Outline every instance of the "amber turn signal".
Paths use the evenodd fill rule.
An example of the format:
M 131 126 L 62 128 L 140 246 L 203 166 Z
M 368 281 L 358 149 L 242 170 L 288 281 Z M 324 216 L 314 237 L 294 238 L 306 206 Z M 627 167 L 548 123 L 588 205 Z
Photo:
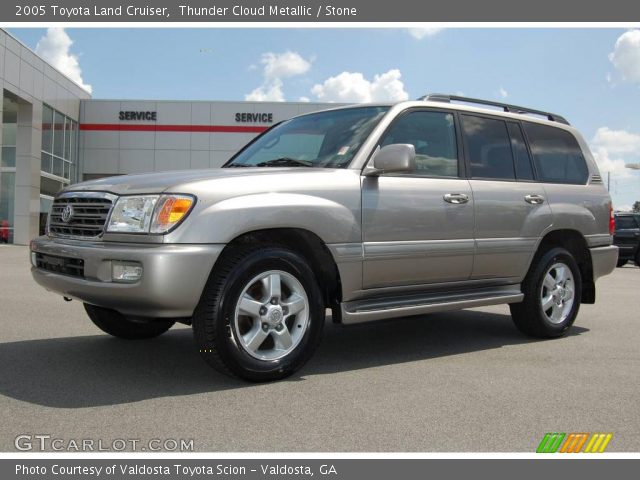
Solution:
M 156 206 L 154 218 L 151 227 L 151 233 L 165 233 L 184 219 L 191 209 L 194 203 L 194 197 L 183 195 L 163 195 Z

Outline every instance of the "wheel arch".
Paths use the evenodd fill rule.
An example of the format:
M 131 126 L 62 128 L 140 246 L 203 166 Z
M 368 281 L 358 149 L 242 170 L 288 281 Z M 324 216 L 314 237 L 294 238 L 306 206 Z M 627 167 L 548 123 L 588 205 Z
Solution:
M 580 270 L 582 281 L 582 298 L 581 303 L 590 304 L 595 303 L 595 283 L 593 277 L 593 268 L 591 256 L 586 240 L 579 231 L 571 229 L 557 229 L 546 233 L 539 243 L 534 258 L 543 254 L 550 249 L 556 247 L 562 247 L 569 251 L 575 259 Z
M 333 256 L 324 241 L 316 234 L 308 230 L 300 228 L 274 228 L 253 230 L 239 235 L 228 243 L 217 260 L 216 265 L 231 249 L 241 246 L 275 245 L 284 247 L 297 253 L 307 260 L 316 277 L 318 285 L 322 292 L 325 308 L 331 308 L 333 321 L 338 324 L 341 320 L 341 311 L 339 307 L 342 296 L 342 287 L 339 270 Z

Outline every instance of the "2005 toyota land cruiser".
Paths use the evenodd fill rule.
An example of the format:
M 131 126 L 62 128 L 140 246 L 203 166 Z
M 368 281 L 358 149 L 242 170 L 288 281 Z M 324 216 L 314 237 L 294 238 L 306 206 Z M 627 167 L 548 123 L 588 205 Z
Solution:
M 333 321 L 344 324 L 497 304 L 509 304 L 516 327 L 534 337 L 556 337 L 565 334 L 575 320 L 580 304 L 595 302 L 595 281 L 614 270 L 619 252 L 612 244 L 613 220 L 611 201 L 584 138 L 559 115 L 515 106 L 453 96 L 431 95 L 418 101 L 346 107 L 300 116 L 276 125 L 251 142 L 220 169 L 159 173 L 108 178 L 69 186 L 54 199 L 46 235 L 31 241 L 32 274 L 40 286 L 83 302 L 90 319 L 106 333 L 131 340 L 161 335 L 177 321 L 192 325 L 197 346 L 206 362 L 221 371 L 254 381 L 274 380 L 292 374 L 311 357 L 321 338 L 326 308 L 331 308 Z

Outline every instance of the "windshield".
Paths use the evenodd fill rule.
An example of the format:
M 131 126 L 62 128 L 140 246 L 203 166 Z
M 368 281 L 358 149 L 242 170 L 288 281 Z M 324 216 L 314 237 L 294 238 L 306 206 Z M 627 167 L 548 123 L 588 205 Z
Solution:
M 225 167 L 253 167 L 286 166 L 341 168 L 347 166 L 375 126 L 390 108 L 376 105 L 375 107 L 357 107 L 316 113 L 288 120 L 268 131 L 235 156 Z

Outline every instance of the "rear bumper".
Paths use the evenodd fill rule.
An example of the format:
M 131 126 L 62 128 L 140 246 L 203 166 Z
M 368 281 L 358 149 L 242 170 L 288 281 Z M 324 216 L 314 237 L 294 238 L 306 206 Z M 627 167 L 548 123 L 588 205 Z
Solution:
M 31 251 L 66 258 L 82 259 L 84 263 L 84 277 L 64 275 L 32 267 L 32 275 L 36 282 L 48 290 L 91 304 L 113 309 L 127 315 L 164 318 L 187 317 L 192 316 L 210 272 L 225 245 L 177 244 L 131 244 L 104 242 L 93 242 L 52 239 L 40 236 L 31 242 Z M 134 283 L 115 283 L 110 280 L 113 260 L 139 262 L 143 268 L 142 278 Z
M 593 279 L 594 281 L 603 276 L 610 274 L 615 270 L 618 259 L 618 247 L 613 245 L 609 246 L 605 246 L 590 249 L 593 271 Z

